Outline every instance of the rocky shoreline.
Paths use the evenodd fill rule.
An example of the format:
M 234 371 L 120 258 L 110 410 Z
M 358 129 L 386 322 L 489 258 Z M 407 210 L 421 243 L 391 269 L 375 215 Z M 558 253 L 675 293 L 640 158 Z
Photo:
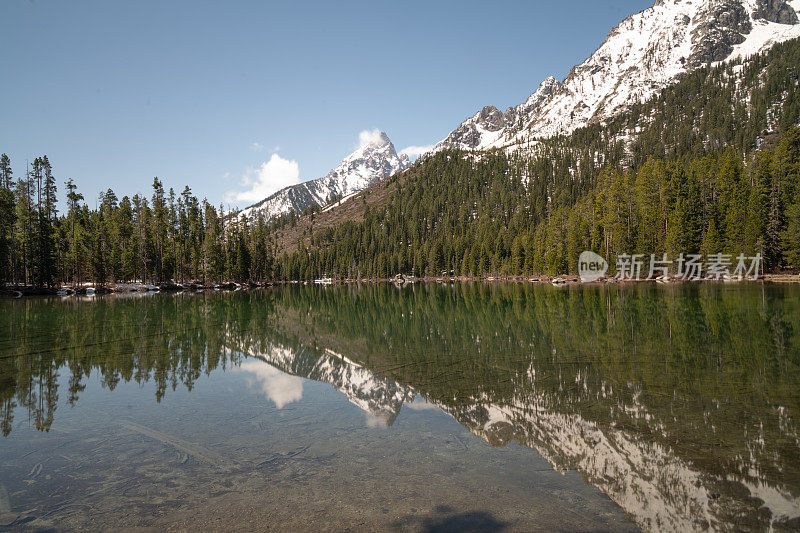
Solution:
M 397 275 L 391 278 L 351 278 L 339 280 L 321 279 L 311 281 L 288 281 L 274 282 L 278 284 L 308 284 L 312 283 L 325 285 L 336 284 L 369 283 L 390 282 L 400 286 L 416 283 L 443 283 L 464 282 L 487 283 L 497 282 L 534 283 L 558 285 L 597 285 L 651 283 L 668 284 L 711 283 L 746 283 L 750 282 L 779 283 L 800 283 L 800 273 L 771 273 L 758 276 L 758 280 L 731 278 L 720 279 L 706 278 L 698 280 L 687 280 L 673 276 L 650 279 L 632 279 L 620 280 L 614 277 L 606 277 L 590 282 L 584 282 L 575 274 L 565 274 L 553 276 L 547 275 L 519 276 L 488 276 L 484 277 L 466 276 L 426 276 L 420 277 Z
M 47 287 L 19 286 L 11 286 L 0 288 L 0 298 L 17 298 L 33 296 L 63 296 L 82 295 L 86 296 L 110 294 L 119 294 L 165 292 L 192 292 L 216 290 L 230 291 L 268 287 L 273 283 L 259 283 L 251 282 L 243 284 L 232 282 L 206 284 L 197 282 L 187 283 L 178 283 L 170 282 L 158 284 L 135 283 L 115 283 L 104 285 L 83 284 L 79 286 Z
M 214 291 L 232 291 L 263 288 L 281 285 L 304 284 L 331 285 L 336 284 L 391 283 L 402 286 L 418 283 L 453 283 L 457 282 L 480 283 L 527 283 L 550 284 L 554 286 L 579 285 L 609 285 L 647 283 L 670 284 L 703 283 L 723 283 L 730 284 L 754 282 L 771 283 L 800 283 L 800 274 L 790 273 L 775 273 L 761 275 L 758 280 L 734 279 L 706 279 L 691 281 L 672 277 L 668 278 L 633 280 L 620 280 L 610 277 L 587 283 L 581 281 L 579 277 L 572 275 L 548 276 L 495 276 L 481 277 L 459 276 L 417 277 L 400 275 L 390 278 L 374 278 L 320 279 L 312 281 L 301 281 L 297 280 L 285 281 L 236 283 L 232 282 L 206 284 L 197 282 L 189 283 L 176 283 L 172 282 L 157 284 L 135 283 L 117 283 L 100 286 L 85 284 L 78 287 L 53 287 L 47 288 L 27 286 L 11 286 L 0 288 L 0 298 L 18 298 L 36 296 L 87 296 L 111 294 L 189 292 Z

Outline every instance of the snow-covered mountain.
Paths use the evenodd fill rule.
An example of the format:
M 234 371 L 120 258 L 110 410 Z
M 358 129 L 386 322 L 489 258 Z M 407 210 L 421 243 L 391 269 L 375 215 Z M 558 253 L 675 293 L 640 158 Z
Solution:
M 284 188 L 263 200 L 244 209 L 241 213 L 252 219 L 262 216 L 269 219 L 294 211 L 299 214 L 312 205 L 325 206 L 333 199 L 347 196 L 361 191 L 379 181 L 407 168 L 411 162 L 408 156 L 397 153 L 393 144 L 384 132 L 377 132 L 363 141 L 358 149 L 345 158 L 341 163 L 324 177 Z
M 607 119 L 623 111 L 631 104 L 647 100 L 683 74 L 703 65 L 748 56 L 765 50 L 773 44 L 800 37 L 797 12 L 800 8 L 800 0 L 658 0 L 652 7 L 628 17 L 612 30 L 601 46 L 584 62 L 574 67 L 563 81 L 548 77 L 525 102 L 504 112 L 489 105 L 465 121 L 433 149 L 438 150 L 446 148 L 477 150 L 496 148 L 516 149 L 540 138 L 569 133 L 582 126 Z

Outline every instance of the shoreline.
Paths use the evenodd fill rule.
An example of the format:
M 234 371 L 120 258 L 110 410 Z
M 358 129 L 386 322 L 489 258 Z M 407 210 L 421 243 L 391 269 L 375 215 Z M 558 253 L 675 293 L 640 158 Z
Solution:
M 132 294 L 201 292 L 210 291 L 224 291 L 228 292 L 257 289 L 285 285 L 335 285 L 377 283 L 391 283 L 399 287 L 420 283 L 528 283 L 558 286 L 593 286 L 649 284 L 681 285 L 704 283 L 732 285 L 755 283 L 778 284 L 791 284 L 800 283 L 800 274 L 791 273 L 773 273 L 761 275 L 757 280 L 745 279 L 717 279 L 705 278 L 697 280 L 687 280 L 675 278 L 659 279 L 640 279 L 618 280 L 612 277 L 589 282 L 582 282 L 579 277 L 572 275 L 551 276 L 545 275 L 523 276 L 493 276 L 481 277 L 459 276 L 435 276 L 414 277 L 396 276 L 392 278 L 357 278 L 335 279 L 326 278 L 309 281 L 294 280 L 244 283 L 230 282 L 209 284 L 195 283 L 180 284 L 176 283 L 149 284 L 143 283 L 112 283 L 101 286 L 86 284 L 79 286 L 44 288 L 28 286 L 11 286 L 0 288 L 0 299 L 18 299 L 23 297 L 50 296 L 66 297 L 71 296 L 119 295 Z

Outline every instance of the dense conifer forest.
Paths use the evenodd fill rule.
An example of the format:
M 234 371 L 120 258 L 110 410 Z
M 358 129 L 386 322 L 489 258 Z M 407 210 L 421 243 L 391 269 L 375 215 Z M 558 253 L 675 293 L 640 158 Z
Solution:
M 0 272 L 5 283 L 15 285 L 51 286 L 55 284 L 76 284 L 86 281 L 102 284 L 111 281 L 140 280 L 146 282 L 180 281 L 264 280 L 272 278 L 272 250 L 267 226 L 263 220 L 251 225 L 196 197 L 187 185 L 178 195 L 172 188 L 167 192 L 159 178 L 153 178 L 151 198 L 140 195 L 119 197 L 110 189 L 100 194 L 97 209 L 90 209 L 71 178 L 64 183 L 67 202 L 66 212 L 59 214 L 56 207 L 57 185 L 47 156 L 37 157 L 25 175 L 15 181 L 9 158 L 4 153 L 0 162 L 0 211 L 2 261 Z
M 637 104 L 606 124 L 593 124 L 568 135 L 536 141 L 524 156 L 501 152 L 473 153 L 445 151 L 430 155 L 382 185 L 388 191 L 381 203 L 366 202 L 369 190 L 353 198 L 359 215 L 330 221 L 337 210 L 321 213 L 317 209 L 271 221 L 250 220 L 198 199 L 187 185 L 179 194 L 154 177 L 151 196 L 118 197 L 111 188 L 101 193 L 93 210 L 72 179 L 58 179 L 47 156 L 36 157 L 23 173 L 4 153 L 0 159 L 0 281 L 7 285 L 50 286 L 137 280 L 156 283 L 170 280 L 204 282 L 386 277 L 399 273 L 436 276 L 444 273 L 464 276 L 557 274 L 575 271 L 579 252 L 592 249 L 610 260 L 623 253 L 698 253 L 763 254 L 767 270 L 800 269 L 800 86 L 800 42 L 791 40 L 751 59 L 700 68 L 647 102 Z M 64 194 L 65 208 L 59 213 L 58 193 Z

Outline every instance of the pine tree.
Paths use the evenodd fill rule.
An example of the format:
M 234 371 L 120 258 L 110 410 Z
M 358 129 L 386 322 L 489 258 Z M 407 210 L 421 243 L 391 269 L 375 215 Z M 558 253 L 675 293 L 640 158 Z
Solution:
M 134 223 L 134 214 L 131 200 L 128 196 L 124 196 L 120 201 L 115 214 L 115 222 L 120 250 L 120 276 L 121 280 L 129 281 L 137 278 L 137 260 L 136 233 Z
M 430 250 L 429 269 L 430 276 L 439 276 L 444 266 L 444 254 L 442 242 L 437 240 Z
M 800 127 L 793 127 L 783 135 L 774 155 L 772 171 L 775 178 L 780 185 L 781 204 L 786 206 L 785 217 L 785 222 L 781 229 L 780 238 L 780 247 L 783 259 L 791 266 L 795 267 L 800 264 L 797 259 L 800 255 L 800 239 L 797 232 L 800 227 L 797 220 L 797 207 L 800 202 Z
M 10 159 L 6 154 L 1 154 L 0 159 L 0 283 L 6 283 L 13 278 L 13 272 L 14 262 L 13 257 L 14 225 L 16 217 L 12 186 L 13 174 Z
M 800 269 L 800 188 L 792 205 L 787 209 L 786 216 L 787 223 L 782 235 L 782 241 L 784 256 L 787 265 L 795 269 Z
M 34 250 L 36 237 L 35 231 L 36 215 L 34 200 L 34 183 L 30 172 L 26 172 L 26 177 L 17 180 L 14 192 L 15 200 L 15 219 L 13 247 L 15 251 L 13 255 L 15 262 L 14 269 L 16 273 L 16 280 L 26 284 L 32 283 L 33 277 Z
M 717 166 L 716 187 L 719 192 L 718 211 L 721 215 L 720 219 L 722 223 L 719 228 L 722 235 L 721 243 L 722 247 L 719 251 L 726 251 L 734 256 L 744 251 L 740 248 L 745 240 L 746 216 L 750 192 L 748 182 L 743 179 L 743 167 L 741 154 L 733 148 L 728 148 L 722 155 Z
M 107 280 L 107 264 L 106 249 L 103 231 L 103 216 L 100 210 L 91 211 L 88 221 L 88 236 L 87 243 L 89 259 L 90 275 L 94 283 L 103 286 Z
M 782 183 L 780 178 L 773 175 L 770 186 L 769 197 L 769 208 L 767 216 L 766 234 L 765 261 L 767 267 L 771 268 L 780 267 L 782 254 L 782 244 L 781 242 L 784 223 L 784 206 L 782 196 Z
M 133 205 L 134 239 L 135 245 L 138 252 L 137 262 L 137 266 L 139 278 L 143 283 L 147 281 L 147 263 L 146 256 L 148 216 L 147 215 L 148 208 L 146 199 L 136 194 L 133 198 L 132 205 Z
M 769 204 L 771 153 L 767 152 L 757 152 L 754 157 L 749 167 L 750 181 L 750 193 L 747 203 L 746 223 L 744 234 L 744 247 L 743 252 L 752 255 L 759 253 L 765 256 L 767 244 L 767 231 Z
M 56 201 L 56 187 L 50 163 L 46 155 L 35 159 L 32 168 L 32 177 L 36 185 L 37 202 L 34 231 L 35 235 L 33 243 L 35 249 L 33 267 L 33 282 L 40 287 L 51 286 L 56 274 L 55 218 L 57 214 Z
M 153 218 L 152 221 L 152 233 L 157 255 L 157 278 L 160 282 L 165 280 L 165 250 L 167 242 L 168 214 L 166 204 L 165 195 L 162 182 L 156 177 L 154 177 L 152 186 L 153 190 L 152 203 Z
M 646 254 L 663 252 L 664 230 L 665 226 L 663 208 L 665 204 L 664 188 L 668 181 L 667 173 L 664 162 L 650 159 L 637 173 L 634 189 L 636 200 L 637 217 L 635 222 L 631 221 L 630 224 L 635 224 L 638 237 L 636 251 Z
M 102 238 L 107 274 L 111 279 L 121 279 L 121 275 L 123 260 L 123 254 L 119 222 L 119 216 L 118 212 L 119 208 L 118 198 L 112 189 L 108 189 L 101 195 L 100 200 L 101 227 L 103 234 Z
M 77 286 L 80 281 L 81 252 L 79 245 L 79 233 L 80 229 L 78 220 L 80 209 L 79 202 L 84 200 L 83 195 L 77 192 L 77 187 L 72 179 L 68 179 L 65 184 L 67 192 L 67 197 L 68 207 L 67 218 L 69 229 L 69 243 L 68 247 L 69 253 L 70 274 L 71 274 L 73 285 Z

